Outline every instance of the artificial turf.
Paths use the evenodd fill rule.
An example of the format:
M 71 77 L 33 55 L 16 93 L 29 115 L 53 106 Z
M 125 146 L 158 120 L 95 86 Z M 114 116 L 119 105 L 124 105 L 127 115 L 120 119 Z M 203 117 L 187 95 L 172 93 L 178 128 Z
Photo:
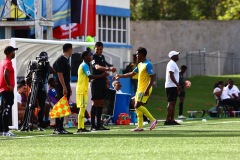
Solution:
M 157 127 L 154 131 L 149 131 L 149 125 L 145 125 L 145 132 L 131 132 L 130 130 L 136 126 L 131 125 L 125 126 L 116 125 L 108 126 L 111 130 L 69 135 L 52 135 L 52 129 L 48 129 L 43 132 L 36 131 L 26 132 L 13 131 L 17 136 L 12 138 L 0 137 L 0 160 L 10 159 L 12 160 L 25 159 L 37 159 L 41 160 L 46 159 L 89 159 L 98 160 L 107 159 L 111 160 L 140 159 L 165 159 L 215 159 L 240 159 L 239 149 L 240 151 L 240 118 L 221 118 L 211 119 L 207 117 L 207 122 L 204 122 L 200 119 L 188 120 L 184 120 L 180 126 L 164 126 L 163 122 L 159 122 Z M 69 131 L 76 132 L 76 128 L 70 128 Z

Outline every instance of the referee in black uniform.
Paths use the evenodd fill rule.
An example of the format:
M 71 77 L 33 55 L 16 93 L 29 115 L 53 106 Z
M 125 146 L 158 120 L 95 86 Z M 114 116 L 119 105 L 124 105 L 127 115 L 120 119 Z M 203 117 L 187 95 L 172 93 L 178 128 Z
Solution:
M 73 44 L 67 43 L 63 45 L 63 55 L 62 55 L 57 59 L 53 65 L 53 67 L 55 70 L 57 75 L 56 78 L 56 87 L 57 99 L 60 100 L 64 95 L 67 96 L 68 101 L 69 99 L 71 94 L 70 77 L 70 68 L 69 59 L 72 54 L 72 45 Z M 74 134 L 72 133 L 67 131 L 63 128 L 63 124 L 64 118 L 56 118 L 55 127 L 53 134 Z
M 91 110 L 91 125 L 90 130 L 96 131 L 97 130 L 110 130 L 106 128 L 101 124 L 101 119 L 102 111 L 104 104 L 104 100 L 106 97 L 106 93 L 107 89 L 106 84 L 106 78 L 102 78 L 98 79 L 92 79 L 91 82 L 91 86 L 92 98 L 93 104 Z M 95 75 L 101 75 L 102 73 L 107 71 L 114 72 L 116 71 L 116 68 L 110 66 L 105 60 L 105 58 L 103 54 L 102 56 L 103 48 L 103 43 L 101 42 L 96 42 L 94 47 L 95 53 L 93 56 L 91 64 L 92 64 L 92 74 Z M 95 117 L 97 117 L 97 126 L 95 123 Z

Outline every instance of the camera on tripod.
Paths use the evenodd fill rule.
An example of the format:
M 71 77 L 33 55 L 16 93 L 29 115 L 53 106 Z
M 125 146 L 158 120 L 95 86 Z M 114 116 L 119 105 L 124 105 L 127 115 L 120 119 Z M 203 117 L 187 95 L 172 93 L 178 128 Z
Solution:
M 44 69 L 44 66 L 45 68 L 48 64 L 49 65 L 48 57 L 47 53 L 43 51 L 43 52 L 40 53 L 39 56 L 36 57 L 36 60 L 31 60 L 29 64 L 29 67 L 30 71 L 38 71 Z

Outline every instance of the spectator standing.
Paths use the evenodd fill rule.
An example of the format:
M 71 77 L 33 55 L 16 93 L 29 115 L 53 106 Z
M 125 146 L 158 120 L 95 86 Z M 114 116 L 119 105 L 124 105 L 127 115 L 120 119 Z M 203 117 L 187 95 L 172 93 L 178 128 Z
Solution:
M 55 70 L 57 75 L 56 78 L 56 87 L 57 99 L 59 100 L 64 96 L 66 96 L 68 100 L 69 100 L 71 93 L 72 93 L 70 83 L 70 69 L 69 58 L 71 57 L 72 53 L 72 44 L 68 43 L 67 43 L 63 45 L 63 55 L 62 55 L 57 59 L 53 65 L 53 67 Z M 64 118 L 63 117 L 61 118 L 56 118 L 55 129 L 53 133 L 54 134 L 73 134 L 70 132 L 66 131 L 63 127 Z
M 152 67 L 152 63 L 148 60 L 146 59 L 147 51 L 145 48 L 139 48 L 137 51 L 138 64 L 137 66 L 132 72 L 124 74 L 116 74 L 114 78 L 116 80 L 120 78 L 125 78 L 134 76 L 134 75 L 138 74 L 138 84 L 137 91 L 135 95 L 135 103 L 134 107 L 136 110 L 137 115 L 138 119 L 138 127 L 132 130 L 133 132 L 144 131 L 143 126 L 143 113 L 150 121 L 150 130 L 152 130 L 156 127 L 157 121 L 147 109 L 143 106 L 147 101 L 150 95 L 152 90 L 152 86 L 155 79 L 155 74 Z
M 168 55 L 170 59 L 166 67 L 166 77 L 165 84 L 167 99 L 168 102 L 167 111 L 166 121 L 165 121 L 164 125 L 181 125 L 175 121 L 174 118 L 175 107 L 178 95 L 178 94 L 180 91 L 181 87 L 179 84 L 179 69 L 176 63 L 179 59 L 178 55 L 181 53 L 176 51 L 170 51 Z
M 187 118 L 184 116 L 183 115 L 183 107 L 185 96 L 185 84 L 184 73 L 186 72 L 187 68 L 187 66 L 186 65 L 182 65 L 181 68 L 180 72 L 179 73 L 179 82 L 180 88 L 181 86 L 180 92 L 178 96 L 179 96 L 179 113 L 178 118 L 183 119 Z
M 5 57 L 0 64 L 0 94 L 1 98 L 0 113 L 0 131 L 3 137 L 4 136 L 14 136 L 16 135 L 9 131 L 9 126 L 8 126 L 10 115 L 11 117 L 11 112 L 12 106 L 14 102 L 14 93 L 15 81 L 14 76 L 15 72 L 13 66 L 12 67 L 12 62 L 11 60 L 15 58 L 15 51 L 19 49 L 11 46 L 7 46 L 4 50 Z
M 110 130 L 106 128 L 101 124 L 101 119 L 102 111 L 104 104 L 104 100 L 106 97 L 107 88 L 106 85 L 106 78 L 100 78 L 98 79 L 93 79 L 91 82 L 91 86 L 92 98 L 93 104 L 91 110 L 91 126 L 90 130 Z M 112 67 L 107 67 L 105 66 L 109 66 L 105 60 L 105 58 L 103 54 L 102 55 L 103 49 L 103 43 L 101 42 L 96 42 L 94 48 L 95 52 L 93 56 L 92 63 L 92 71 L 93 75 L 100 75 L 105 72 L 107 71 L 114 72 L 116 71 L 116 68 Z M 95 117 L 97 117 L 97 126 L 95 123 Z

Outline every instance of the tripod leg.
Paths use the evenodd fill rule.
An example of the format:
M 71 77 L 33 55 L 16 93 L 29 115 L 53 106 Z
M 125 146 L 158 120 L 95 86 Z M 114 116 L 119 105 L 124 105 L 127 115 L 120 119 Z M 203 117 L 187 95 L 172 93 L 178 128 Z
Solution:
M 21 131 L 28 131 L 29 129 L 29 124 L 31 116 L 32 113 L 35 108 L 36 104 L 36 100 L 38 88 L 38 83 L 35 79 L 31 85 L 31 89 L 27 102 L 27 104 L 24 116 L 23 124 L 21 128 Z

